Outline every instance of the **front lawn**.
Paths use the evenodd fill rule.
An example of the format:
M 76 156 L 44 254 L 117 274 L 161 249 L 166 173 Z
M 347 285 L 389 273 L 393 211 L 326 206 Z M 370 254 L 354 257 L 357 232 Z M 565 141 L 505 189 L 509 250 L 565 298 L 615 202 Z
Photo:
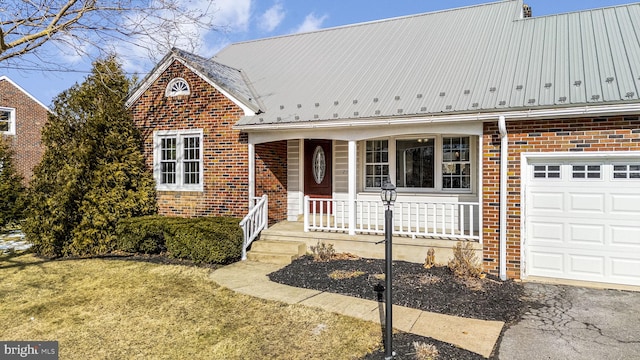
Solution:
M 58 340 L 61 359 L 357 359 L 380 346 L 381 336 L 379 325 L 310 308 L 257 299 L 232 292 L 220 287 L 209 279 L 210 269 L 177 265 L 164 265 L 133 261 L 101 259 L 46 261 L 31 255 L 1 255 L 0 260 L 0 340 Z

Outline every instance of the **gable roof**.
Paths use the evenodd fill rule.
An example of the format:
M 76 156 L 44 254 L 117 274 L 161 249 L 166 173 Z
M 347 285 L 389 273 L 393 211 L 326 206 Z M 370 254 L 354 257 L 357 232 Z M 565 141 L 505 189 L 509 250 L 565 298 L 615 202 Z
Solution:
M 6 81 L 14 87 L 21 91 L 23 93 L 31 99 L 40 106 L 47 110 L 48 112 L 52 111 L 45 105 L 28 92 L 13 81 L 7 76 L 0 76 L 0 81 Z M 7 106 L 4 104 L 0 104 L 0 106 Z
M 143 80 L 132 92 L 126 104 L 128 106 L 134 103 L 146 90 L 162 73 L 170 65 L 175 61 L 179 61 L 189 68 L 196 74 L 216 88 L 245 110 L 245 112 L 254 113 L 260 112 L 260 107 L 253 92 L 246 82 L 242 71 L 233 68 L 210 59 L 207 59 L 174 47 Z
M 240 70 L 246 74 L 264 106 L 261 114 L 243 117 L 236 126 L 247 129 L 273 124 L 329 122 L 344 119 L 374 119 L 451 114 L 466 114 L 565 107 L 638 103 L 640 82 L 640 3 L 543 17 L 522 18 L 522 0 L 504 0 L 498 2 L 279 37 L 233 44 L 219 52 L 212 60 Z

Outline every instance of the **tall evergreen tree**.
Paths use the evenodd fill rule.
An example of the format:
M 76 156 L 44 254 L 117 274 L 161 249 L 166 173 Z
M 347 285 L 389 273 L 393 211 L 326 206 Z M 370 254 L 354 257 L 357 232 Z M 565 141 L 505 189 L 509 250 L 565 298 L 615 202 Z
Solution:
M 21 220 L 24 208 L 24 197 L 25 189 L 22 183 L 22 178 L 18 173 L 14 165 L 13 152 L 4 138 L 0 134 L 0 228 L 17 221 Z
M 33 241 L 36 252 L 46 256 L 83 255 L 102 254 L 116 249 L 115 226 L 121 218 L 152 214 L 156 212 L 155 185 L 151 174 L 146 170 L 141 150 L 141 138 L 124 104 L 131 84 L 114 57 L 95 62 L 91 73 L 81 85 L 77 84 L 57 97 L 54 101 L 52 114 L 43 130 L 43 142 L 46 148 L 41 164 L 36 168 L 31 187 L 30 206 L 24 230 L 29 240 Z

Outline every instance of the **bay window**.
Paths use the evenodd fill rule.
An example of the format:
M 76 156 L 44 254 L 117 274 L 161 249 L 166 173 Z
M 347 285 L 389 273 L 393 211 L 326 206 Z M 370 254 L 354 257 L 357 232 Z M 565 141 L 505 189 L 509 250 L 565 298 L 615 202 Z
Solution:
M 404 189 L 416 191 L 434 192 L 438 191 L 451 192 L 470 192 L 472 188 L 472 139 L 468 136 L 447 136 L 433 135 L 429 136 L 402 138 L 393 138 L 381 140 L 370 140 L 365 142 L 365 189 L 375 189 L 381 187 L 388 176 L 395 180 L 395 184 L 400 191 Z M 396 155 L 389 158 L 389 153 Z
M 178 131 L 159 131 L 154 134 L 154 175 L 157 185 L 157 190 L 184 191 L 203 191 L 202 146 L 202 130 L 180 130 Z

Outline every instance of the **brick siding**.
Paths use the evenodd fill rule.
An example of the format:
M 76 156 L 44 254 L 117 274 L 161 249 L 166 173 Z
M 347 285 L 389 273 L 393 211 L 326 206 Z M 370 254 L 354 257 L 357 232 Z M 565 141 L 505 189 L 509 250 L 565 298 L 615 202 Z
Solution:
M 0 106 L 15 109 L 16 130 L 14 135 L 8 135 L 3 137 L 10 145 L 10 146 L 15 153 L 14 162 L 19 173 L 23 176 L 25 185 L 27 185 L 33 174 L 33 169 L 41 160 L 45 149 L 41 143 L 41 131 L 48 118 L 48 110 L 18 88 L 8 81 L 2 80 L 0 83 Z
M 520 154 L 524 152 L 586 152 L 609 151 L 640 151 L 640 120 L 638 116 L 626 117 L 594 118 L 506 122 L 509 141 L 507 195 L 508 206 L 507 215 L 507 277 L 512 278 L 520 278 L 521 268 L 520 235 L 521 207 L 521 187 Z M 497 275 L 499 271 L 499 220 L 500 138 L 496 122 L 484 124 L 483 147 L 483 185 L 484 267 L 485 271 Z
M 176 60 L 161 75 L 130 108 L 136 125 L 141 129 L 143 140 L 143 150 L 147 165 L 151 170 L 153 166 L 153 131 L 168 130 L 203 129 L 203 192 L 167 191 L 159 191 L 157 196 L 160 214 L 170 216 L 192 217 L 209 216 L 224 216 L 243 217 L 248 212 L 248 135 L 232 128 L 243 114 L 243 110 L 212 86 Z M 286 218 L 286 160 L 286 142 L 264 144 L 256 146 L 256 196 L 268 193 L 270 200 L 270 218 L 275 221 Z M 171 97 L 165 97 L 165 90 L 168 83 L 176 77 L 183 77 L 190 85 L 190 95 Z

